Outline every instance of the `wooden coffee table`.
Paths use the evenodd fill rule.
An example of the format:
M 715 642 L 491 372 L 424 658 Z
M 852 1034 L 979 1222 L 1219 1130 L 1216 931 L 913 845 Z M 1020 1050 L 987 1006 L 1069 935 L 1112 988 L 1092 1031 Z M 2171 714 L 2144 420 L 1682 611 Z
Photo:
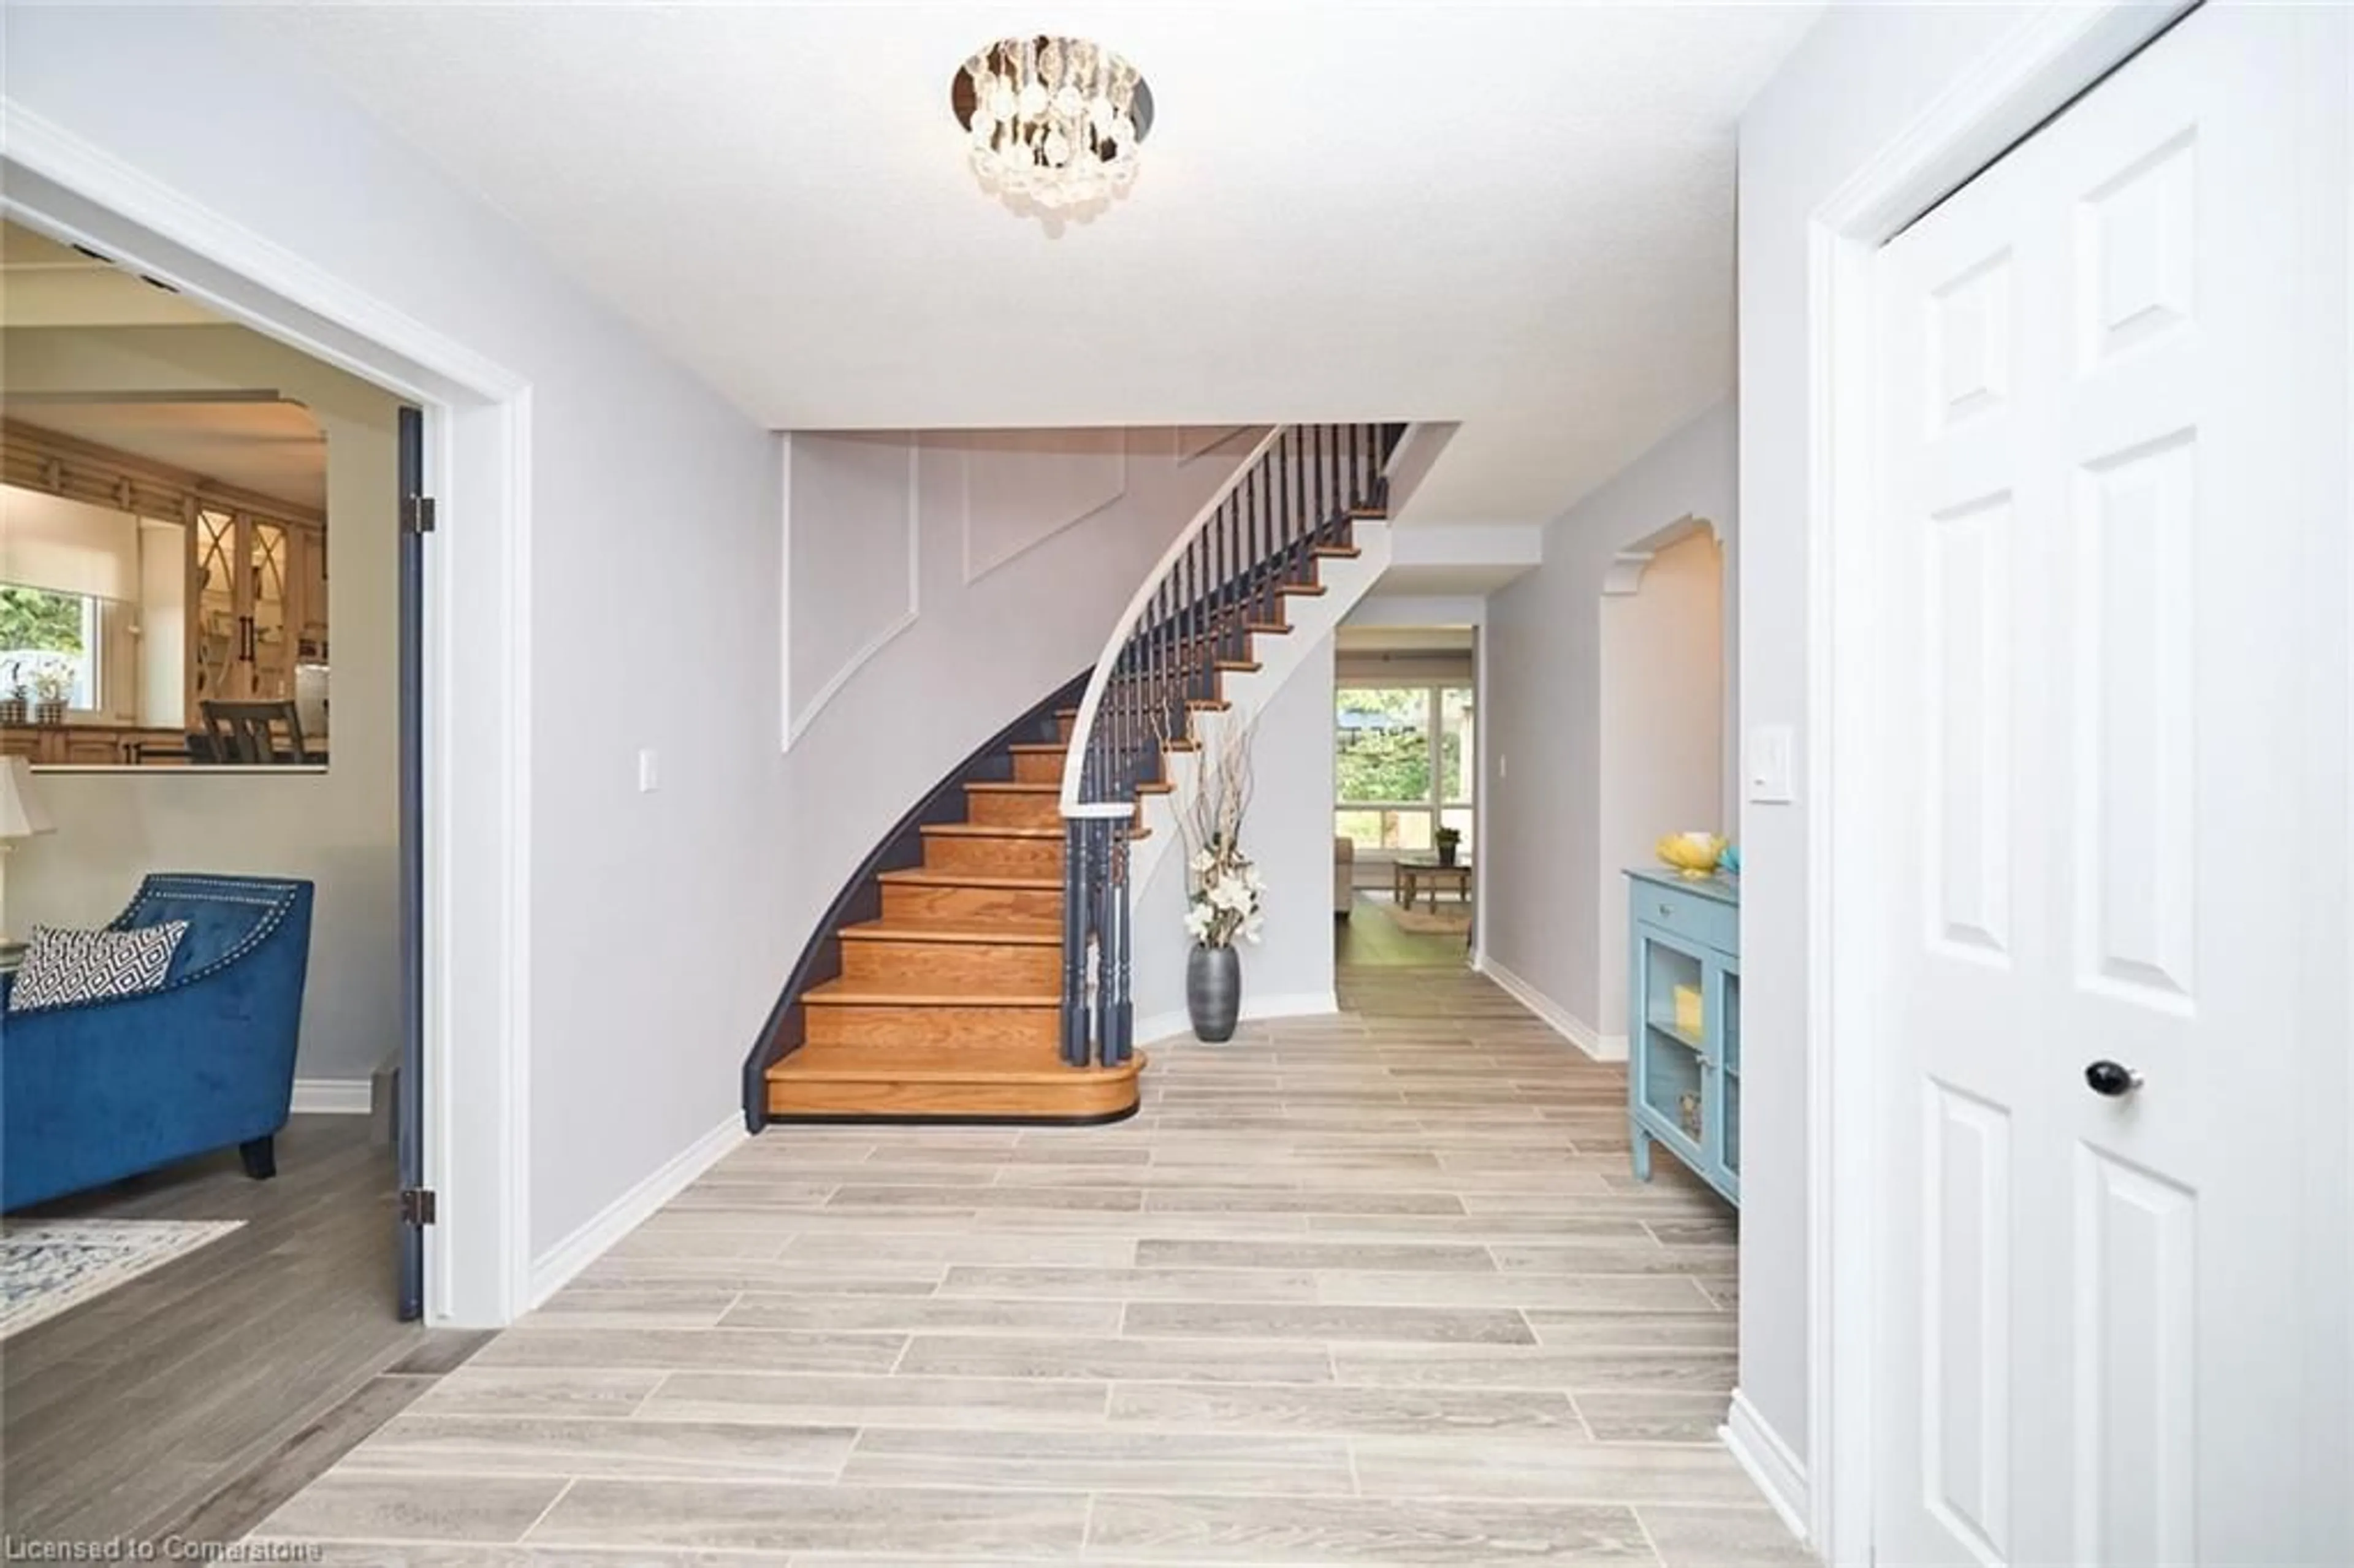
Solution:
M 1473 863 L 1463 859 L 1451 865 L 1440 864 L 1435 857 L 1406 856 L 1394 863 L 1393 898 L 1401 908 L 1411 908 L 1423 887 L 1427 885 L 1429 908 L 1436 913 L 1439 886 L 1451 881 L 1464 904 L 1471 902 Z

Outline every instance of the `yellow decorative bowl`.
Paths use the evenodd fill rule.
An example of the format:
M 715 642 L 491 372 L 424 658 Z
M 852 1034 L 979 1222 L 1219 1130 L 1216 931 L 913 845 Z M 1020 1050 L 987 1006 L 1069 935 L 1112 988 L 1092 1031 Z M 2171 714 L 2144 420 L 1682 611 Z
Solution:
M 1665 835 L 1654 847 L 1658 858 L 1687 878 L 1702 879 L 1712 874 L 1729 841 L 1721 836 L 1699 831 Z

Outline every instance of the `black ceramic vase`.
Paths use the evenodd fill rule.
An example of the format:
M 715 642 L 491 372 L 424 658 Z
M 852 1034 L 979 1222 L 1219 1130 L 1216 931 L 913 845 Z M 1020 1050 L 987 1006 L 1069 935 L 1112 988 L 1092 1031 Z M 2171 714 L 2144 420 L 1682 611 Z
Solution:
M 1238 1019 L 1240 983 L 1239 955 L 1232 946 L 1213 948 L 1196 944 L 1192 949 L 1188 960 L 1186 993 L 1191 1024 L 1197 1038 L 1205 1043 L 1224 1043 L 1232 1039 Z

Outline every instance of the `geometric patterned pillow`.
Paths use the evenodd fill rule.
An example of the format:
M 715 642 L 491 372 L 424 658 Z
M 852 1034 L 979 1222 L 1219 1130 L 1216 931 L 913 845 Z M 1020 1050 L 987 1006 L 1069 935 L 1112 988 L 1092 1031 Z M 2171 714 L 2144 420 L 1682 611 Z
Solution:
M 32 929 L 8 1002 L 10 1012 L 157 991 L 164 985 L 175 948 L 189 927 L 186 921 L 173 921 L 123 931 L 60 929 L 36 925 Z

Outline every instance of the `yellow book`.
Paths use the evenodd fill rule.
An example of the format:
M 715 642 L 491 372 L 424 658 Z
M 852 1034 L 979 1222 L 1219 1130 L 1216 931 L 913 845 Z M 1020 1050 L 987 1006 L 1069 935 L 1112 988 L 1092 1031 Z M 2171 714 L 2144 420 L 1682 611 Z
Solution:
M 1703 1033 L 1702 993 L 1698 987 L 1680 984 L 1673 987 L 1672 995 L 1675 1024 L 1678 1030 L 1696 1037 Z

